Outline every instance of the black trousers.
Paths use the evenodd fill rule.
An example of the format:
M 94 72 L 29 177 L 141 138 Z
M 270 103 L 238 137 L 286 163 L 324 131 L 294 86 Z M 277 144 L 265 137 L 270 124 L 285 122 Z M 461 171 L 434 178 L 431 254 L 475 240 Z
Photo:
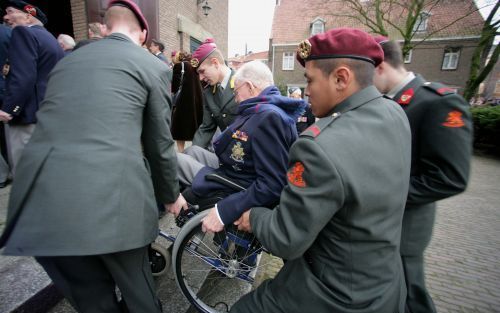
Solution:
M 415 256 L 402 256 L 402 262 L 404 271 L 407 290 L 406 309 L 406 313 L 435 313 L 436 311 L 433 301 L 426 288 L 424 268 L 424 255 L 417 255 Z
M 41 264 L 55 285 L 77 311 L 83 313 L 120 313 L 124 312 L 117 300 L 114 287 L 118 287 L 130 313 L 150 313 L 161 312 L 161 305 L 157 297 L 148 257 L 148 245 L 137 249 L 101 255 L 81 256 L 36 257 L 37 261 Z

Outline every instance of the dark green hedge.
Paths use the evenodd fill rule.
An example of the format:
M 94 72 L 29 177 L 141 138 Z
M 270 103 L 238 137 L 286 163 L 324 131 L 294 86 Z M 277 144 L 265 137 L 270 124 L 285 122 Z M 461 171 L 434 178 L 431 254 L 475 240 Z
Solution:
M 471 109 L 474 125 L 474 147 L 483 151 L 500 155 L 500 107 L 498 104 L 497 106 L 477 107 Z

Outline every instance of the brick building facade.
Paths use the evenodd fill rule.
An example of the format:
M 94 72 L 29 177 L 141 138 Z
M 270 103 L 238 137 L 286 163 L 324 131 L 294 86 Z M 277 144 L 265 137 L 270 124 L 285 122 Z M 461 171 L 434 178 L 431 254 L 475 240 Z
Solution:
M 228 47 L 228 0 L 211 1 L 207 4 L 211 7 L 206 17 L 202 8 L 208 2 L 204 0 L 134 0 L 139 6 L 147 19 L 150 26 L 150 38 L 156 38 L 165 43 L 166 49 L 165 53 L 169 58 L 171 50 L 192 52 L 192 49 L 209 37 L 213 37 L 222 53 L 227 57 Z M 49 23 L 46 28 L 56 36 L 61 33 L 66 33 L 74 37 L 76 41 L 87 39 L 87 24 L 91 22 L 102 22 L 105 8 L 110 0 L 72 0 L 68 3 L 64 1 L 27 0 L 38 6 L 48 15 Z
M 482 25 L 484 21 L 476 7 L 473 0 L 442 0 L 432 7 L 429 12 L 423 11 L 422 16 L 423 21 L 415 32 L 412 42 L 414 47 L 405 63 L 406 68 L 422 75 L 428 80 L 442 82 L 462 93 L 469 75 L 472 54 L 479 41 Z M 269 48 L 269 65 L 274 75 L 275 83 L 288 88 L 294 86 L 305 88 L 304 70 L 295 59 L 295 55 L 298 44 L 316 32 L 323 32 L 329 29 L 340 27 L 355 27 L 370 31 L 367 27 L 360 22 L 350 17 L 356 14 L 346 5 L 339 1 L 310 0 L 306 2 L 302 0 L 277 0 L 274 15 Z M 390 38 L 400 42 L 397 31 L 389 29 Z M 404 22 L 403 13 L 392 12 L 398 21 Z

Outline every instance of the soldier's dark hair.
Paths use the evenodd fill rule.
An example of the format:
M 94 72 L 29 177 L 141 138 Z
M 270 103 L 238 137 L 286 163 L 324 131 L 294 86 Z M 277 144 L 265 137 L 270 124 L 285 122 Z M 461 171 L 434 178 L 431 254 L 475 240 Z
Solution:
M 404 66 L 403 56 L 400 44 L 396 42 L 391 40 L 392 41 L 386 41 L 381 44 L 381 46 L 384 52 L 384 61 L 389 64 L 394 68 L 400 68 Z
M 325 77 L 327 77 L 333 71 L 340 66 L 346 66 L 354 72 L 356 81 L 360 87 L 360 88 L 364 88 L 373 85 L 374 65 L 368 62 L 360 60 L 345 58 L 340 58 L 336 59 L 325 59 L 315 60 L 316 64 L 314 65 L 321 70 Z

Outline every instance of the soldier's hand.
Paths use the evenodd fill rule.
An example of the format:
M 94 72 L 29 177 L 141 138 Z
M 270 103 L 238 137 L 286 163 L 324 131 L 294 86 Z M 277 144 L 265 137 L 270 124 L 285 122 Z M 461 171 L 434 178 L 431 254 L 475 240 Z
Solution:
M 246 211 L 245 211 L 239 219 L 234 222 L 234 226 L 235 224 L 238 228 L 238 230 L 240 230 L 251 233 L 252 231 L 250 223 L 250 210 Z
M 179 194 L 179 196 L 175 202 L 174 203 L 166 204 L 164 205 L 166 210 L 176 216 L 178 216 L 179 213 L 181 209 L 187 210 L 188 208 L 187 202 L 182 195 L 183 194 Z

